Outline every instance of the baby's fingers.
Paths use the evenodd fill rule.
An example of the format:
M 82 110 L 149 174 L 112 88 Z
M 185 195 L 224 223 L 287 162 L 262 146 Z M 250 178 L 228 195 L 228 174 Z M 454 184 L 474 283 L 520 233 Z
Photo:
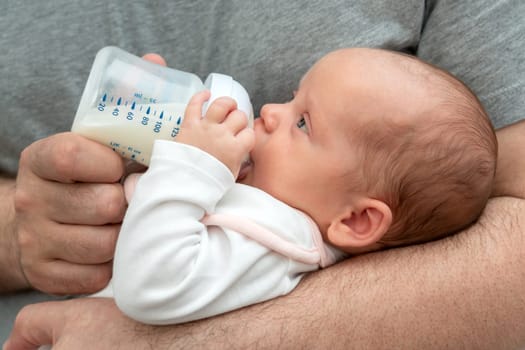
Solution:
M 245 113 L 239 110 L 235 110 L 230 113 L 229 113 L 224 122 L 224 123 L 233 134 L 236 135 L 248 126 L 248 120 Z
M 185 117 L 184 119 L 186 123 L 196 120 L 200 120 L 202 116 L 202 109 L 203 105 L 210 97 L 210 90 L 205 90 L 199 92 L 192 97 L 188 103 L 185 112 Z
M 249 128 L 245 128 L 238 133 L 236 137 L 244 152 L 245 153 L 250 152 L 254 146 L 255 144 L 255 137 L 253 129 Z
M 206 114 L 205 119 L 213 123 L 221 123 L 228 117 L 231 112 L 236 110 L 237 106 L 236 102 L 232 98 L 226 97 L 221 97 L 212 102 Z

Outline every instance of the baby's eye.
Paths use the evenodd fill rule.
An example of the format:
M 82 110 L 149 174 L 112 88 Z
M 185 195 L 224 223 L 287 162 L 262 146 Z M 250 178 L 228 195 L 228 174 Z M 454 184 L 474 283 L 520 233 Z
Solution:
M 307 133 L 308 133 L 308 127 L 304 116 L 303 114 L 297 123 L 297 127 Z

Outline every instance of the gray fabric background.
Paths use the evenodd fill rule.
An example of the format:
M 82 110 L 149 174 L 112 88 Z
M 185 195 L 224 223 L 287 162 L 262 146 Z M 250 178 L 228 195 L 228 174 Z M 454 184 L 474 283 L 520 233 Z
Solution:
M 57 132 L 69 130 L 95 54 L 101 47 L 115 45 L 138 55 L 154 51 L 164 56 L 172 67 L 197 74 L 202 78 L 213 71 L 231 75 L 246 87 L 252 98 L 256 114 L 264 102 L 281 102 L 289 99 L 299 79 L 315 61 L 329 51 L 342 47 L 360 46 L 389 48 L 417 54 L 423 58 L 454 73 L 474 90 L 485 105 L 495 125 L 499 127 L 523 118 L 525 114 L 525 20 L 525 2 L 519 0 L 433 1 L 411 0 L 313 0 L 309 1 L 293 0 L 195 0 L 191 1 L 59 0 L 48 1 L 4 0 L 0 17 L 0 103 L 1 107 L 0 146 L 0 171 L 15 176 L 20 151 L 33 141 Z M 26 294 L 0 297 L 0 343 L 7 337 L 15 314 L 23 304 L 44 299 L 43 295 L 34 292 Z

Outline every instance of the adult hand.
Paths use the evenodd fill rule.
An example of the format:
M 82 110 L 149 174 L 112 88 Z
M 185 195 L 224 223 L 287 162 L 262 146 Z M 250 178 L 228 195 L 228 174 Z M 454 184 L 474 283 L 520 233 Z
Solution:
M 3 350 L 31 350 L 37 349 L 42 345 L 52 345 L 52 350 L 79 350 L 95 348 L 101 350 L 128 349 L 179 349 L 183 348 L 216 349 L 245 348 L 249 346 L 235 346 L 226 334 L 209 327 L 206 320 L 195 323 L 189 323 L 172 326 L 159 327 L 138 323 L 122 314 L 115 304 L 113 299 L 105 298 L 79 298 L 71 300 L 33 304 L 23 308 L 18 315 L 9 339 L 3 345 Z M 263 322 L 257 322 L 258 328 L 263 329 Z M 240 334 L 234 336 L 241 339 Z M 239 334 L 244 330 L 238 329 Z
M 110 279 L 115 245 L 120 225 L 126 208 L 126 204 L 122 187 L 119 182 L 124 173 L 124 161 L 109 148 L 75 134 L 65 133 L 52 136 L 34 143 L 24 150 L 21 156 L 14 198 L 15 203 L 21 266 L 26 279 L 35 288 L 47 293 L 64 294 L 92 293 L 104 287 Z M 165 60 L 157 54 L 147 54 L 143 58 L 154 63 L 166 66 Z
M 30 145 L 22 152 L 14 197 L 21 265 L 26 278 L 33 287 L 45 292 L 55 294 L 70 294 L 95 292 L 106 285 L 111 275 L 111 261 L 118 232 L 126 207 L 123 190 L 119 182 L 124 173 L 124 162 L 117 154 L 107 147 L 72 133 L 62 133 L 40 140 Z
M 104 298 L 85 298 L 59 302 L 49 302 L 26 306 L 17 317 L 10 339 L 3 346 L 3 350 L 21 350 L 38 349 L 39 345 L 53 344 L 53 350 L 68 349 L 90 349 L 94 347 L 98 349 L 137 349 L 154 348 L 147 345 L 148 339 L 146 330 L 152 327 L 137 324 L 120 313 L 112 300 Z M 129 331 L 140 329 L 144 331 L 143 335 L 135 337 Z

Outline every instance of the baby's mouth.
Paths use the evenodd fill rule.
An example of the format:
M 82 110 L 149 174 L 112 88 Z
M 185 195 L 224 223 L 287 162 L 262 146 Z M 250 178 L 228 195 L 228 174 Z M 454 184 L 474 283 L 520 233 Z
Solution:
M 241 170 L 240 168 L 239 174 L 237 178 L 237 181 L 240 181 L 244 179 L 251 170 L 253 164 L 251 159 L 249 158 L 247 158 L 241 165 Z

